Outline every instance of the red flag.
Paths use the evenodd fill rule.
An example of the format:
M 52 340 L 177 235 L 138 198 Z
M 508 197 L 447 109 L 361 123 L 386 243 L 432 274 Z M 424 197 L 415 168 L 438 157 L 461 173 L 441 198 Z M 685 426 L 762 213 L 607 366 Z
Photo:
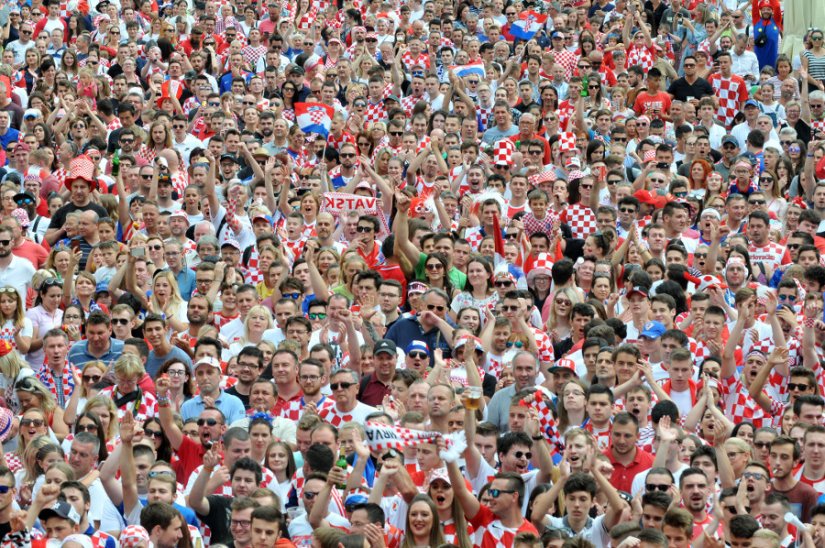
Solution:
M 493 225 L 495 248 L 495 252 L 499 255 L 503 257 L 504 255 L 504 241 L 502 236 L 502 232 L 499 221 L 499 217 L 496 213 L 493 220 Z

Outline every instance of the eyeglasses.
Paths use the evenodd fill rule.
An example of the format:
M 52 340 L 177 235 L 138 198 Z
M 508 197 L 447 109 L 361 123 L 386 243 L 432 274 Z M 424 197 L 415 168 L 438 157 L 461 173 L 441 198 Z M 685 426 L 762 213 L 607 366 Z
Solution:
M 237 520 L 233 519 L 229 522 L 231 527 L 236 527 L 247 528 L 251 526 L 251 520 Z
M 427 304 L 427 310 L 432 311 L 443 312 L 446 310 L 446 306 L 442 305 L 439 305 Z
M 671 487 L 671 485 L 663 484 L 645 484 L 645 488 L 647 492 L 652 492 L 657 490 L 663 492 L 667 492 Z
M 261 366 L 257 363 L 254 364 L 246 362 L 246 363 L 242 362 L 238 362 L 236 366 L 240 369 L 259 369 Z
M 782 140 L 780 141 L 781 145 L 786 147 L 789 146 L 795 142 L 792 140 Z
M 759 480 L 765 478 L 765 474 L 758 472 L 744 472 L 742 476 L 743 476 L 744 479 L 752 479 Z
M 426 265 L 426 269 L 429 270 L 437 271 L 438 270 L 442 270 L 444 267 L 444 265 L 440 263 L 430 263 Z
M 323 320 L 327 318 L 327 314 L 325 313 L 309 313 L 307 317 L 311 320 Z
M 218 420 L 213 418 L 203 419 L 205 418 L 201 418 L 197 420 L 197 425 L 200 427 L 206 425 L 210 427 L 213 427 L 219 424 Z
M 333 391 L 342 390 L 346 390 L 356 385 L 356 383 L 348 382 L 343 382 L 339 383 L 332 383 L 331 382 L 330 387 Z
M 511 494 L 516 492 L 517 491 L 511 489 L 507 490 L 491 488 L 486 492 L 493 498 L 497 498 L 502 494 Z
M 420 351 L 414 351 L 407 354 L 409 355 L 407 356 L 413 359 L 420 359 L 424 360 L 429 358 L 428 354 L 424 352 Z
M 301 375 L 298 379 L 304 382 L 315 382 L 319 381 L 322 377 L 317 375 Z
M 76 426 L 75 431 L 76 432 L 97 432 L 97 426 L 94 424 L 89 424 L 85 425 L 80 425 Z
M 100 381 L 102 377 L 101 375 L 83 375 L 82 378 L 83 381 L 86 382 L 96 383 Z
M 44 426 L 45 422 L 43 419 L 25 419 L 25 418 L 20 421 L 20 425 L 25 427 L 29 426 L 40 427 Z

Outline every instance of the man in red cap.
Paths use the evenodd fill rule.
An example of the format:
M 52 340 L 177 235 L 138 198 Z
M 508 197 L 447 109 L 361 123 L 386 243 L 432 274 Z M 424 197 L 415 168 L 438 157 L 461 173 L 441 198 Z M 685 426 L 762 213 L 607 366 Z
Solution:
M 95 169 L 94 163 L 84 155 L 76 158 L 70 163 L 70 172 L 66 180 L 66 187 L 71 190 L 70 201 L 60 208 L 53 216 L 45 237 L 50 245 L 66 237 L 65 223 L 67 215 L 74 211 L 94 211 L 100 217 L 108 217 L 108 212 L 101 206 L 91 201 L 93 191 L 97 189 L 97 180 L 94 173 Z

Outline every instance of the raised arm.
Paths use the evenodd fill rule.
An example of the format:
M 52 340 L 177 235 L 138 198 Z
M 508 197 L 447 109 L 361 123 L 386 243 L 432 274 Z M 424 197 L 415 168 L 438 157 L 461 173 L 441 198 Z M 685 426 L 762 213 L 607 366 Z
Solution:
M 396 215 L 393 224 L 393 228 L 396 235 L 395 242 L 396 250 L 401 252 L 410 262 L 414 269 L 419 262 L 420 252 L 409 239 L 408 215 L 408 211 L 411 201 L 409 196 L 399 191 L 395 193 L 396 207 Z
M 736 305 L 738 316 L 733 328 L 726 343 L 723 351 L 721 371 L 721 381 L 732 377 L 735 373 L 736 367 L 735 352 L 742 338 L 746 319 L 753 313 L 753 298 L 748 301 L 739 303 Z
M 481 508 L 481 503 L 467 488 L 464 477 L 461 472 L 456 462 L 451 462 L 446 464 L 450 480 L 450 482 L 453 487 L 454 495 L 458 500 L 461 507 L 467 519 L 472 520 L 479 512 Z
M 129 515 L 132 510 L 141 504 L 138 495 L 136 484 L 136 469 L 133 452 L 133 443 L 137 437 L 144 435 L 141 428 L 136 423 L 132 415 L 131 411 L 127 411 L 123 418 L 121 425 L 120 432 L 122 444 L 122 449 L 120 457 L 120 466 L 122 490 L 122 500 L 124 507 L 124 514 Z
M 204 454 L 203 461 L 203 467 L 197 477 L 192 487 L 188 500 L 189 506 L 199 514 L 204 516 L 209 514 L 210 510 L 210 504 L 207 497 L 207 487 L 214 472 L 215 475 L 224 482 L 230 481 L 229 470 L 225 467 L 220 465 L 220 456 L 216 448 L 220 444 L 216 444 Z
M 169 389 L 170 385 L 168 377 L 160 376 L 155 380 L 158 401 L 159 415 L 159 419 L 164 432 L 169 440 L 172 448 L 175 452 L 179 450 L 184 440 L 184 434 L 175 422 L 171 403 L 169 399 Z

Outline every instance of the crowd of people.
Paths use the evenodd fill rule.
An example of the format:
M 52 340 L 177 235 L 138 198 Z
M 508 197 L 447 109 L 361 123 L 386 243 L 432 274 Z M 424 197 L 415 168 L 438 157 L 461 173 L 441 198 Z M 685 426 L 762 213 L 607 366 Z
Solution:
M 29 0 L 0 6 L 0 543 L 3 548 L 418 548 L 825 548 L 825 53 L 822 29 L 809 28 L 795 53 L 785 41 L 781 0 L 295 0 Z

